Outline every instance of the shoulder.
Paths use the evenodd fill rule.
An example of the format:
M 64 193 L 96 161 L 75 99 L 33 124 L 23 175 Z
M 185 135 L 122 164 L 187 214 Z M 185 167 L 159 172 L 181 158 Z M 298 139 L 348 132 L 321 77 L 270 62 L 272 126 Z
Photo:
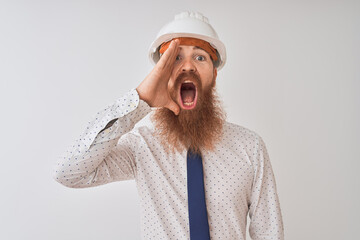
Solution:
M 261 136 L 255 131 L 248 128 L 244 126 L 229 122 L 226 121 L 224 124 L 224 137 L 231 137 L 235 140 L 243 140 L 247 141 L 248 140 L 253 141 L 262 139 L 261 138 Z
M 239 125 L 234 123 L 226 122 L 225 121 L 223 131 L 223 138 L 220 145 L 226 146 L 232 150 L 236 152 L 240 152 L 249 156 L 253 156 L 266 149 L 265 144 L 260 134 L 255 131 L 244 126 Z

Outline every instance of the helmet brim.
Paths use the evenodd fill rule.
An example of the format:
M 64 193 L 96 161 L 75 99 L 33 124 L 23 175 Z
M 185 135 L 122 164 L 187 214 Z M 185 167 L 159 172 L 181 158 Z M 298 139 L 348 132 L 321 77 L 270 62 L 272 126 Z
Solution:
M 219 70 L 223 67 L 226 61 L 226 50 L 224 45 L 220 40 L 203 35 L 191 33 L 170 33 L 159 36 L 153 43 L 152 43 L 149 49 L 149 58 L 153 65 L 155 65 L 159 60 L 160 59 L 159 48 L 162 43 L 167 42 L 174 38 L 183 37 L 189 37 L 196 38 L 209 42 L 217 51 L 218 60 L 214 62 L 215 67 Z

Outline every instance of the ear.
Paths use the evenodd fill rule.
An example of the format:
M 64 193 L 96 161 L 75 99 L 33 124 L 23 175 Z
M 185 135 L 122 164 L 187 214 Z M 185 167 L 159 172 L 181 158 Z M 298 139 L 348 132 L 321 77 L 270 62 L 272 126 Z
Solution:
M 217 69 L 215 66 L 214 68 L 213 78 L 214 80 L 214 87 L 216 84 L 217 73 Z

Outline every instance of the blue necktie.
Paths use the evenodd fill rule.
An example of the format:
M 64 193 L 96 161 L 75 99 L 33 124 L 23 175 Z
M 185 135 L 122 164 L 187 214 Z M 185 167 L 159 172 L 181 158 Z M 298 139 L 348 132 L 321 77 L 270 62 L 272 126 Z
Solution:
M 188 150 L 187 159 L 187 175 L 188 197 L 189 222 L 190 228 L 190 240 L 209 240 L 210 238 L 208 221 L 206 205 L 205 198 L 204 181 L 203 172 L 203 167 L 201 155 Z

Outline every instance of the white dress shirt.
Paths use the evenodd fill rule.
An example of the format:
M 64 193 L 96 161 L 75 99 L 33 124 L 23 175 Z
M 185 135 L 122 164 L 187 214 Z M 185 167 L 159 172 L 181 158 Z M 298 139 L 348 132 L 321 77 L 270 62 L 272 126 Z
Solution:
M 77 188 L 92 187 L 116 181 L 130 180 L 135 179 L 141 204 L 141 233 L 142 239 L 190 239 L 187 194 L 187 166 L 186 151 L 171 153 L 167 153 L 161 144 L 160 140 L 154 133 L 154 127 L 151 122 L 141 121 L 144 117 L 148 118 L 152 111 L 149 105 L 140 99 L 135 88 L 98 113 L 88 125 L 84 132 L 68 150 L 55 166 L 54 177 L 58 182 L 68 187 Z M 226 122 L 222 139 L 217 143 L 214 152 L 202 152 L 203 160 L 205 195 L 211 239 L 216 240 L 246 240 L 247 213 L 250 218 L 249 234 L 253 240 L 284 240 L 284 231 L 282 218 L 275 180 L 270 161 L 264 141 L 257 133 L 241 126 Z

